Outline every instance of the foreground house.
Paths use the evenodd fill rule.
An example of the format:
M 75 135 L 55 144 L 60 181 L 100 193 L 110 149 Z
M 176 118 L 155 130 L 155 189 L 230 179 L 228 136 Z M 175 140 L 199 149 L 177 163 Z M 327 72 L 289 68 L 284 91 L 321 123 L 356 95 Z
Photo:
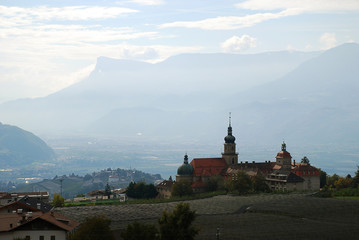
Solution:
M 79 223 L 71 219 L 51 211 L 46 213 L 40 212 L 32 212 L 24 213 L 19 210 L 14 213 L 0 214 L 0 240 L 12 240 L 18 238 L 35 240 L 66 240 L 69 233 L 73 231 L 79 224 Z

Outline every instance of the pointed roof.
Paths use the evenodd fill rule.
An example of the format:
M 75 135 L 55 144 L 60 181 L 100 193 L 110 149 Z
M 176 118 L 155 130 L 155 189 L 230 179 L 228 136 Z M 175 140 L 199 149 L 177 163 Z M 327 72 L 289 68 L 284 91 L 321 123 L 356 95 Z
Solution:
M 235 140 L 235 138 L 232 134 L 231 119 L 231 113 L 229 113 L 229 123 L 227 136 L 224 138 L 225 142 L 225 143 L 234 144 Z
M 7 232 L 12 231 L 34 221 L 45 221 L 63 230 L 67 231 L 71 231 L 79 225 L 79 223 L 73 220 L 58 213 L 54 212 L 49 212 L 45 213 L 39 212 L 32 212 L 31 217 L 23 214 L 14 213 L 4 214 L 0 214 L 0 232 Z

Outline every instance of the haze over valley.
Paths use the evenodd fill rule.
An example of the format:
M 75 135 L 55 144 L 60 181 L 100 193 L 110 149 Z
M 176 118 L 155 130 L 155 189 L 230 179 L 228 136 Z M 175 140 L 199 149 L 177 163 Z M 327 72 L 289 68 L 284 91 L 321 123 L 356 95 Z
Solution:
M 311 52 L 268 52 L 257 54 L 185 54 L 172 57 L 156 64 L 99 57 L 95 68 L 89 77 L 78 83 L 45 97 L 10 101 L 0 105 L 1 123 L 20 127 L 41 137 L 56 152 L 56 157 L 44 161 L 30 160 L 26 163 L 21 162 L 22 167 L 33 170 L 26 173 L 26 177 L 51 178 L 57 175 L 74 173 L 82 175 L 110 167 L 114 168 L 135 169 L 154 174 L 160 174 L 164 178 L 175 175 L 177 167 L 183 162 L 183 155 L 187 152 L 190 158 L 199 157 L 218 157 L 223 150 L 223 141 L 228 125 L 228 113 L 232 112 L 232 125 L 239 152 L 239 161 L 256 161 L 273 160 L 284 139 L 293 157 L 299 161 L 303 156 L 307 156 L 313 164 L 332 174 L 352 174 L 359 162 L 358 157 L 359 115 L 357 91 L 359 87 L 359 44 L 349 43 L 325 51 Z M 19 178 L 23 171 L 16 173 L 20 163 L 11 163 L 2 159 L 4 178 Z

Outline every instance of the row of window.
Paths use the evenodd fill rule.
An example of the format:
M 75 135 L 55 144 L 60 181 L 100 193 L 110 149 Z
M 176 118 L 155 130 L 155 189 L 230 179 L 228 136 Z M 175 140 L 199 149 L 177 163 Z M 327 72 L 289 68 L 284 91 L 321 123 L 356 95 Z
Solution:
M 45 237 L 43 236 L 39 236 L 39 240 L 45 240 Z M 50 240 L 56 240 L 56 236 L 52 236 L 51 235 Z M 31 240 L 30 236 L 26 236 L 25 239 L 26 240 Z

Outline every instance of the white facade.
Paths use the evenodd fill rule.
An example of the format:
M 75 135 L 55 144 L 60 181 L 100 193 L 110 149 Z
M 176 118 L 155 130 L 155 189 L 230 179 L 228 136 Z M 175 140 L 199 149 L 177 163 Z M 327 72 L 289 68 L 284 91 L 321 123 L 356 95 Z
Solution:
M 31 230 L 24 231 L 26 230 L 20 231 L 16 231 L 16 230 L 12 232 L 10 232 L 0 233 L 0 240 L 12 240 L 15 238 L 22 238 L 31 237 L 28 239 L 35 240 L 66 240 L 67 236 L 66 232 L 63 230 L 41 230 L 37 231 Z

